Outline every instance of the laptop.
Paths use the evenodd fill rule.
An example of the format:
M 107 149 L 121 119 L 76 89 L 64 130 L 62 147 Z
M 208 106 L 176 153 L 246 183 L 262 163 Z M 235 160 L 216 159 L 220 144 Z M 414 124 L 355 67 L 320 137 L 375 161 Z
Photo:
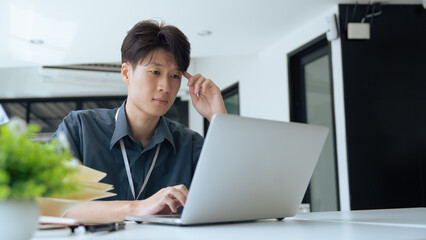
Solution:
M 227 114 L 219 114 L 214 116 L 209 127 L 193 178 L 185 206 L 180 216 L 173 215 L 127 216 L 125 220 L 185 226 L 190 225 L 253 221 L 263 219 L 281 219 L 295 215 L 300 205 L 328 134 L 328 128 L 298 123 L 283 122 L 250 118 Z

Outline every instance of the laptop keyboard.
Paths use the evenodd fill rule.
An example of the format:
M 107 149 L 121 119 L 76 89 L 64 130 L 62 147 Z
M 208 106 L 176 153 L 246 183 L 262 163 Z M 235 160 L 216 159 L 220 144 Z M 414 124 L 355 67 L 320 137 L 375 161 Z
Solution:
M 181 215 L 179 214 L 175 214 L 173 215 L 156 215 L 156 217 L 163 218 L 181 218 Z

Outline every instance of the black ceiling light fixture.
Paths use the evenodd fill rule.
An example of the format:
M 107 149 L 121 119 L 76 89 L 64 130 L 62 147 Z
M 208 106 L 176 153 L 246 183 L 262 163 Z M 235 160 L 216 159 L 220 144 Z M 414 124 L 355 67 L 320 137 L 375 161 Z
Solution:
M 41 39 L 30 39 L 29 42 L 36 45 L 43 45 L 44 43 L 45 42 Z
M 209 36 L 213 33 L 209 30 L 201 30 L 203 31 L 198 31 L 197 34 L 199 36 L 206 37 L 204 36 Z

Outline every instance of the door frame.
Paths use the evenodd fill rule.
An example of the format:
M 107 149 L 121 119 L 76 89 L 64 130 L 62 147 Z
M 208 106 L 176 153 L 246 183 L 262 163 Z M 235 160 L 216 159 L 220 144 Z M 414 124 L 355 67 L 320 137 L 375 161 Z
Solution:
M 320 57 L 328 54 L 329 58 L 330 88 L 330 92 L 333 122 L 332 123 L 334 141 L 333 142 L 333 149 L 335 158 L 336 194 L 337 209 L 341 210 L 340 201 L 340 193 L 338 169 L 338 163 L 336 127 L 333 80 L 332 55 L 331 46 L 330 42 L 326 39 L 326 34 L 323 34 L 318 37 L 287 54 L 288 72 L 288 91 L 290 115 L 290 121 L 306 123 L 307 119 L 306 113 L 307 111 L 306 105 L 305 82 L 301 80 L 304 79 L 304 72 L 302 66 Z M 303 202 L 311 203 L 310 189 L 310 185 L 309 185 L 304 197 Z

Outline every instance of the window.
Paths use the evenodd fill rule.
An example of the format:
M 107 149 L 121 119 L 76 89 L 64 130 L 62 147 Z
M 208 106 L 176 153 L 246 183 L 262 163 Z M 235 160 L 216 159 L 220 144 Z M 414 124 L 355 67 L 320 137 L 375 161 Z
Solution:
M 239 84 L 238 82 L 225 89 L 221 92 L 224 101 L 225 107 L 229 115 L 230 114 L 240 115 L 239 104 Z M 208 120 L 204 118 L 204 136 L 206 136 L 209 125 L 209 121 Z
M 105 108 L 112 109 L 120 107 L 127 96 L 98 96 L 96 97 L 73 97 L 51 98 L 39 98 L 17 99 L 0 99 L 0 106 L 3 106 L 6 116 L 10 117 L 18 117 L 25 120 L 27 123 L 38 124 L 41 128 L 41 132 L 35 139 L 42 140 L 47 140 L 54 133 L 65 116 L 67 116 L 72 110 L 80 110 L 100 108 Z M 177 97 L 174 103 L 164 116 L 170 119 L 179 122 L 188 127 L 188 101 L 182 101 Z

